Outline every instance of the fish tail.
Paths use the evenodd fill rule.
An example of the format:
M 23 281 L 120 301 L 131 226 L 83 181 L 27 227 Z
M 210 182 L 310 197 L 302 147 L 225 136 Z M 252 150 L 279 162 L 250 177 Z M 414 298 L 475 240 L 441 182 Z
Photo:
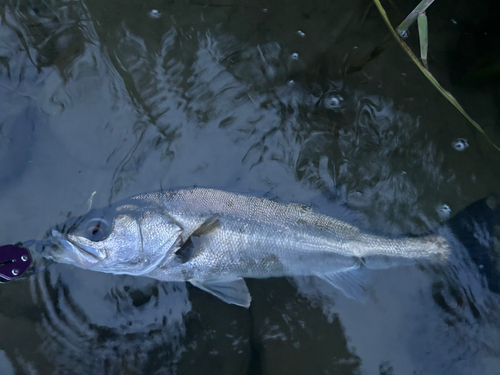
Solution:
M 477 267 L 479 272 L 487 281 L 488 286 L 491 291 L 500 294 L 500 206 L 498 200 L 495 196 L 490 196 L 473 203 L 458 213 L 452 218 L 445 222 L 438 230 L 445 237 L 458 240 L 465 249 L 473 262 Z

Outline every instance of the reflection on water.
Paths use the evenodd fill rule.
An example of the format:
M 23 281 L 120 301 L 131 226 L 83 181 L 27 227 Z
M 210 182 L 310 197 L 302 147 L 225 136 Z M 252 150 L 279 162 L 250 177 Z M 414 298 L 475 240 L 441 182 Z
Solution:
M 432 90 L 391 41 L 382 44 L 387 32 L 378 14 L 363 1 L 246 3 L 226 0 L 156 2 L 11 0 L 0 6 L 0 192 L 0 235 L 3 243 L 38 237 L 52 225 L 82 211 L 93 190 L 95 207 L 134 194 L 162 188 L 199 185 L 245 191 L 266 191 L 287 201 L 320 203 L 322 211 L 333 212 L 344 202 L 358 212 L 345 214 L 349 221 L 386 233 L 424 233 L 479 198 L 498 191 L 498 159 L 470 127 Z M 154 280 L 92 273 L 57 264 L 29 280 L 0 287 L 0 370 L 28 373 L 289 374 L 317 373 L 354 374 L 492 374 L 499 364 L 498 291 L 484 280 L 481 266 L 457 243 L 455 261 L 447 269 L 440 266 L 404 267 L 372 273 L 366 304 L 349 300 L 316 278 L 248 281 L 253 300 L 250 311 L 227 305 L 206 293 L 179 283 L 160 283 Z M 484 109 L 493 118 L 497 113 L 484 102 Z M 498 251 L 498 241 L 487 244 Z

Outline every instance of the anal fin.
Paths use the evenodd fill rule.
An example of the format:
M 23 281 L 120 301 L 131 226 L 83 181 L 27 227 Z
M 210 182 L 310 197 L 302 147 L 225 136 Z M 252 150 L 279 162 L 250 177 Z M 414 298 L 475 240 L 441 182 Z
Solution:
M 368 277 L 366 274 L 366 270 L 358 267 L 352 267 L 352 268 L 338 272 L 339 271 L 326 274 L 316 275 L 338 289 L 346 296 L 353 299 L 363 302 L 367 301 L 367 292 Z
M 217 297 L 227 303 L 236 305 L 248 308 L 250 305 L 251 297 L 245 282 L 243 278 L 237 278 L 233 279 L 225 279 L 219 280 L 217 279 L 205 281 L 194 280 L 189 280 L 191 284 Z

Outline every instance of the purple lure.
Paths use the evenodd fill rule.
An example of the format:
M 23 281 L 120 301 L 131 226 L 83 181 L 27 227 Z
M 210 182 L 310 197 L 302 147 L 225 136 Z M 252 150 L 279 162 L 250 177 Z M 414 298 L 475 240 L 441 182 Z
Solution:
M 31 263 L 31 257 L 28 250 L 20 246 L 14 245 L 6 245 L 4 246 L 0 246 L 0 281 L 8 281 L 16 279 L 23 275 L 23 274 L 29 267 Z

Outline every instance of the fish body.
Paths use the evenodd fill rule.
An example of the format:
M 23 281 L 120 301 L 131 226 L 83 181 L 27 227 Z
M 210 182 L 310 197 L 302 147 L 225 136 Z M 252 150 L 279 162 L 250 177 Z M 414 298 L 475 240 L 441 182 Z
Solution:
M 350 297 L 357 297 L 362 288 L 357 281 L 363 268 L 381 269 L 422 260 L 445 260 L 450 252 L 449 244 L 439 235 L 403 237 L 373 235 L 345 222 L 317 212 L 310 207 L 298 204 L 285 204 L 264 198 L 211 189 L 194 188 L 171 191 L 162 191 L 135 196 L 101 209 L 95 209 L 76 219 L 72 219 L 49 232 L 48 238 L 53 245 L 43 251 L 46 256 L 56 261 L 96 271 L 145 276 L 165 281 L 188 281 L 230 303 L 248 307 L 250 303 L 250 296 L 243 278 L 263 278 L 308 275 L 320 277 L 342 290 Z

